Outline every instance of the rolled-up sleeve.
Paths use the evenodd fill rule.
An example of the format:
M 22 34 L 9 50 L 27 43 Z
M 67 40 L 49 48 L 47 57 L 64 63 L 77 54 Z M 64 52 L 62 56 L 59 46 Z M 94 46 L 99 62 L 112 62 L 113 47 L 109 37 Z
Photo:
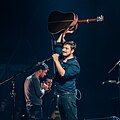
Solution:
M 80 70 L 80 66 L 77 64 L 69 64 L 67 68 L 65 68 L 65 73 L 63 77 L 62 75 L 62 78 L 67 80 L 67 79 L 71 80 L 69 79 L 74 79 L 74 77 L 75 77 L 79 74 Z

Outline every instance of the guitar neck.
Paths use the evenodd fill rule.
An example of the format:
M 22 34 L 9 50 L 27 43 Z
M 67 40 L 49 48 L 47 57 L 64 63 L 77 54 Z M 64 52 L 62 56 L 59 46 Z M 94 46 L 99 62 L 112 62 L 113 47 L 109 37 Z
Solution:
M 94 19 L 90 19 L 78 20 L 78 23 L 87 23 L 97 21 L 97 18 L 92 18 Z
M 87 23 L 96 21 L 97 22 L 102 22 L 104 20 L 104 16 L 102 15 L 100 16 L 99 16 L 96 18 L 88 19 L 78 20 L 78 23 Z
M 81 23 L 87 23 L 97 21 L 97 18 L 93 18 L 95 19 L 89 19 L 79 20 L 76 22 Z M 62 23 L 67 22 L 72 22 L 74 20 L 65 20 L 61 21 L 63 20 L 59 21 L 49 22 L 47 23 L 59 23 L 57 22 L 61 23 L 64 22 Z

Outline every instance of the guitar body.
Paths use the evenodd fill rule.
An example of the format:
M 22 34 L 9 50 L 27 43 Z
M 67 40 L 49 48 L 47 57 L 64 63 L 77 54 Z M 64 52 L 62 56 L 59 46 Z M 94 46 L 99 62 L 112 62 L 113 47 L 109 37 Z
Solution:
M 55 11 L 51 12 L 51 13 L 48 18 L 48 29 L 50 33 L 55 34 L 59 33 L 60 32 L 64 31 L 68 28 L 69 28 L 71 24 L 74 20 L 75 18 L 75 14 L 73 13 L 63 13 L 59 11 Z

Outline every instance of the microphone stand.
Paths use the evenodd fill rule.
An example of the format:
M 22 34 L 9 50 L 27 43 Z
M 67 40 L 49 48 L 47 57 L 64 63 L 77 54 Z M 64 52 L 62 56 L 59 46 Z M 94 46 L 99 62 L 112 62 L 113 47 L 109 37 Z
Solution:
M 54 45 L 56 40 L 55 39 L 54 35 L 52 34 L 51 33 L 52 39 L 51 40 L 52 50 L 52 54 L 54 54 Z M 55 76 L 55 65 L 53 61 L 53 73 Z
M 118 85 L 120 84 L 120 58 L 119 61 L 107 72 L 110 73 L 116 68 L 117 64 L 118 66 L 118 80 L 117 81 L 113 80 L 109 80 L 108 82 L 110 83 L 114 83 Z
M 117 65 L 118 65 L 118 80 L 116 81 L 111 81 L 111 83 L 114 82 L 117 86 L 118 84 L 118 101 L 120 105 L 120 58 L 119 61 L 110 69 L 108 73 L 110 73 L 114 70 Z M 108 82 L 109 82 L 109 81 L 108 80 Z
M 16 103 L 15 105 L 16 101 L 15 97 L 16 99 L 15 86 L 15 79 L 13 79 L 12 82 L 12 86 L 11 97 L 13 100 L 12 115 L 12 120 L 16 120 L 14 119 L 15 117 L 15 113 L 16 105 L 15 107 Z
M 53 93 L 54 98 L 52 99 L 54 99 L 53 102 L 56 101 L 55 104 L 55 110 L 53 110 L 55 111 L 51 114 L 51 113 L 50 111 L 48 117 L 47 118 L 51 120 L 51 119 L 53 115 L 51 115 L 54 113 L 55 115 L 55 113 L 54 112 L 56 112 L 58 112 L 57 114 L 59 115 L 58 101 L 59 97 L 59 95 L 57 95 L 56 90 L 56 85 L 54 82 Z M 52 49 L 52 54 L 54 54 L 54 46 L 56 43 L 56 39 L 54 35 L 55 34 L 51 34 L 51 43 L 52 47 L 51 45 Z M 56 71 L 55 65 L 53 61 L 53 77 L 52 78 L 54 79 Z M 50 105 L 50 107 L 51 107 L 51 106 Z M 54 117 L 55 117 L 55 116 L 54 115 Z
M 119 65 L 120 67 L 120 60 L 107 72 L 110 73 L 114 70 L 117 65 Z
M 118 99 L 119 103 L 119 107 L 120 105 L 120 61 L 119 59 L 118 70 L 118 83 L 117 81 L 119 91 L 118 93 L 118 97 L 119 101 Z

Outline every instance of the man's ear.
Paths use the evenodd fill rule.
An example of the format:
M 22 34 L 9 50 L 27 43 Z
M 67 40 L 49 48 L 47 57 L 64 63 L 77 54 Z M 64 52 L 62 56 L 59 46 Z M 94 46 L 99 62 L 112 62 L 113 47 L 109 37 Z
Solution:
M 72 51 L 72 55 L 74 53 L 74 49 L 72 49 L 71 53 Z

